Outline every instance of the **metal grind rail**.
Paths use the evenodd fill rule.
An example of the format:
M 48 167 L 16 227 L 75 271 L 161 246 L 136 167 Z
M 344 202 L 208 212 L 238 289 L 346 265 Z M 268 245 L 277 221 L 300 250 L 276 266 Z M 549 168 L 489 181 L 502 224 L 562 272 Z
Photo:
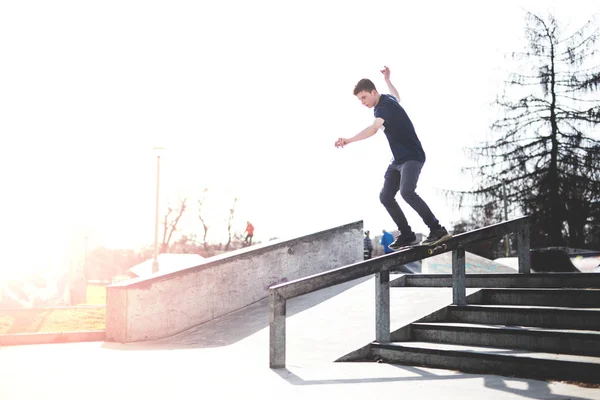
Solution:
M 517 238 L 518 265 L 519 273 L 530 274 L 530 242 L 528 216 L 515 219 L 456 235 L 445 242 L 446 246 L 430 253 L 427 247 L 409 248 L 377 258 L 363 261 L 274 286 L 269 289 L 270 357 L 270 368 L 285 368 L 286 322 L 286 300 L 374 274 L 376 275 L 376 341 L 383 343 L 390 341 L 390 314 L 389 271 L 393 267 L 428 258 L 444 252 L 452 251 L 452 270 L 453 304 L 466 306 L 465 247 L 470 244 L 515 233 Z

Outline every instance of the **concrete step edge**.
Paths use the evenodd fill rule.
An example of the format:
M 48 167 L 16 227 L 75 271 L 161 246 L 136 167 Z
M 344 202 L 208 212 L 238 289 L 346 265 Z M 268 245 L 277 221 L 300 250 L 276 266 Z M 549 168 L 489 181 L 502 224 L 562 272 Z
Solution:
M 523 274 L 514 273 L 504 274 L 472 274 L 466 273 L 466 285 L 470 288 L 553 288 L 561 289 L 586 288 L 600 289 L 600 274 L 590 273 L 545 273 Z M 397 286 L 404 287 L 452 287 L 452 274 L 411 274 L 404 277 L 401 283 L 399 281 Z
M 535 326 L 502 325 L 488 324 L 466 323 L 447 321 L 441 321 L 437 322 L 416 322 L 411 324 L 411 327 L 419 329 L 433 329 L 464 330 L 471 330 L 484 332 L 487 331 L 494 331 L 499 332 L 504 331 L 508 331 L 514 334 L 522 333 L 525 334 L 538 334 L 575 335 L 587 335 L 591 338 L 597 337 L 600 341 L 600 330 L 569 329 L 553 328 L 546 328 Z
M 452 369 L 464 372 L 478 374 L 490 374 L 544 380 L 566 380 L 575 382 L 600 383 L 600 357 L 579 356 L 544 353 L 533 353 L 521 350 L 487 348 L 431 343 L 409 342 L 379 343 L 375 342 L 370 345 L 369 360 L 376 360 L 394 364 L 413 365 L 428 368 Z
M 508 293 L 512 292 L 521 294 L 522 293 L 526 293 L 539 294 L 545 292 L 553 294 L 560 293 L 591 293 L 595 295 L 600 294 L 600 288 L 535 288 L 487 288 L 481 289 L 485 292 L 491 293 L 495 292 L 502 293 Z
M 506 278 L 518 277 L 521 279 L 542 279 L 546 278 L 567 279 L 571 278 L 575 279 L 579 279 L 584 276 L 588 279 L 600 281 L 600 274 L 594 273 L 570 272 L 537 273 L 524 274 L 516 272 L 512 273 L 468 273 L 467 276 L 477 278 L 493 278 L 495 277 L 507 279 Z M 444 274 L 427 274 L 423 273 L 421 274 L 411 274 L 410 276 L 414 278 L 421 279 L 431 278 L 440 279 L 452 277 L 452 273 Z
M 498 311 L 521 312 L 525 311 L 528 312 L 546 312 L 569 313 L 580 313 L 583 315 L 589 315 L 600 314 L 600 308 L 564 307 L 555 306 L 525 305 L 515 305 L 493 304 L 468 304 L 464 306 L 448 305 L 448 308 L 452 311 L 463 311 L 470 312 L 468 311 L 479 312 Z
M 519 349 L 501 348 L 477 346 L 461 345 L 426 342 L 407 341 L 405 342 L 398 342 L 382 343 L 374 342 L 370 345 L 374 348 L 385 348 L 398 351 L 418 351 L 426 353 L 449 354 L 456 356 L 470 357 L 475 359 L 490 358 L 501 358 L 506 360 L 544 362 L 558 362 L 584 364 L 600 368 L 600 357 L 591 356 L 575 355 L 560 353 L 550 353 L 530 351 Z

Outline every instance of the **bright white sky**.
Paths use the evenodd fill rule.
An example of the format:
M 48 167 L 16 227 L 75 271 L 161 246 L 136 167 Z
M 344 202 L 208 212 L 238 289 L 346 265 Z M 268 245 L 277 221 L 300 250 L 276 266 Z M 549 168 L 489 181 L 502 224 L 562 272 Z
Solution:
M 204 188 L 208 187 L 210 241 L 226 241 L 226 220 L 234 195 L 239 197 L 234 229 L 243 232 L 246 220 L 254 222 L 257 240 L 294 236 L 361 219 L 372 232 L 395 227 L 377 198 L 391 154 L 383 133 L 340 150 L 333 147 L 338 136 L 352 136 L 373 121 L 373 114 L 351 94 L 359 78 L 370 77 L 382 92 L 388 92 L 378 69 L 387 64 L 428 156 L 417 190 L 447 227 L 461 216 L 441 195 L 441 189 L 470 189 L 470 178 L 459 172 L 466 162 L 463 148 L 485 139 L 496 112 L 490 107 L 508 71 L 505 54 L 521 49 L 525 11 L 554 12 L 559 20 L 577 28 L 600 8 L 599 1 L 514 1 L 492 2 L 457 1 L 268 1 L 52 1 L 26 2 L 14 0 L 0 3 L 0 115 L 2 183 L 2 240 L 13 269 L 22 255 L 32 253 L 39 266 L 81 254 L 86 231 L 90 246 L 130 247 L 153 244 L 156 159 L 152 146 L 163 145 L 161 184 L 161 213 L 180 196 L 189 198 L 192 212 L 181 226 L 185 233 L 201 232 L 194 204 Z M 419 217 L 401 202 L 415 230 L 427 233 Z

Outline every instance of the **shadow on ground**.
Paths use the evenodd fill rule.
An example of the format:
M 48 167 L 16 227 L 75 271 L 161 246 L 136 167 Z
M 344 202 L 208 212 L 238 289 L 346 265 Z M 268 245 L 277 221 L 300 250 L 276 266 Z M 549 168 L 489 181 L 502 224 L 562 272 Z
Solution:
M 486 388 L 514 394 L 521 397 L 537 399 L 580 400 L 589 399 L 585 397 L 575 397 L 571 395 L 561 395 L 553 393 L 550 387 L 551 382 L 536 380 L 495 375 L 487 375 L 471 374 L 442 370 L 438 374 L 435 369 L 425 369 L 417 367 L 404 365 L 390 365 L 400 370 L 403 376 L 358 378 L 350 378 L 304 379 L 286 368 L 271 370 L 292 385 L 304 386 L 309 385 L 331 385 L 400 382 L 412 382 L 417 383 L 431 381 L 452 381 L 468 379 L 482 379 Z

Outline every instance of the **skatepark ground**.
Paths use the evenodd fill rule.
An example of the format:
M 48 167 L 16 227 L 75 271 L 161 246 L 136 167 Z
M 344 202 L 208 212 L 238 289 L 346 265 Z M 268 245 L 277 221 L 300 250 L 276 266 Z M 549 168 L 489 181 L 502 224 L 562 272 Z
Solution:
M 375 325 L 374 280 L 370 276 L 288 301 L 287 334 L 287 364 L 285 369 L 269 369 L 269 353 L 268 304 L 266 299 L 166 339 L 126 344 L 99 342 L 0 347 L 0 400 L 30 399 L 183 399 L 204 398 L 227 399 L 383 399 L 387 398 L 502 399 L 600 399 L 600 389 L 582 387 L 561 382 L 550 382 L 491 375 L 464 374 L 456 371 L 377 363 L 334 362 L 338 358 L 369 343 L 374 337 Z M 391 291 L 392 331 L 451 303 L 451 288 L 398 288 Z

